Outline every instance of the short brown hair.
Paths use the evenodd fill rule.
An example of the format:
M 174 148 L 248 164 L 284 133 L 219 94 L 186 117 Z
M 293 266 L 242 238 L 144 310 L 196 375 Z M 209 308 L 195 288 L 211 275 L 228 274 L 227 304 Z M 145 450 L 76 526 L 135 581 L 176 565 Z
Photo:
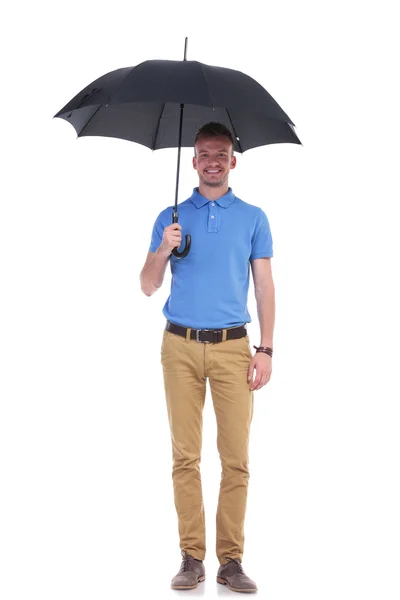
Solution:
M 217 122 L 209 122 L 202 126 L 198 131 L 195 138 L 194 146 L 200 138 L 211 137 L 223 136 L 228 138 L 232 145 L 232 153 L 234 149 L 234 140 L 231 132 L 226 126 L 221 123 Z

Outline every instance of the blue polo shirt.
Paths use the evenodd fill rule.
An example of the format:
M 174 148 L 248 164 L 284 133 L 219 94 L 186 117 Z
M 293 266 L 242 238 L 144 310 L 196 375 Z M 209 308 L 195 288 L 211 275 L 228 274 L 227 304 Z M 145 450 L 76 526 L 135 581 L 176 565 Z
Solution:
M 247 306 L 250 270 L 250 261 L 257 258 L 273 256 L 273 243 L 268 218 L 261 208 L 247 203 L 235 196 L 230 187 L 226 194 L 214 201 L 208 200 L 195 188 L 191 197 L 178 205 L 179 223 L 182 227 L 182 244 L 178 251 L 182 251 L 185 245 L 185 234 L 191 234 L 191 250 L 185 258 L 178 259 L 171 253 L 170 264 L 172 276 L 170 294 L 163 308 L 163 315 L 173 323 L 197 329 L 219 329 L 237 326 L 251 321 Z M 154 253 L 161 244 L 164 228 L 172 223 L 172 213 L 174 209 L 173 205 L 161 211 L 154 223 L 149 251 Z

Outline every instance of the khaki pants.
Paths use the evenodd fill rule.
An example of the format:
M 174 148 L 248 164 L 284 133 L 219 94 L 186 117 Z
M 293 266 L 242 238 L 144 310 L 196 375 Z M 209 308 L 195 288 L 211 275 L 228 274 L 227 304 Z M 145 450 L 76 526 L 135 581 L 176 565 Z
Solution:
M 217 443 L 222 469 L 219 497 L 216 518 L 216 554 L 221 565 L 226 557 L 242 560 L 244 541 L 244 525 L 249 475 L 248 464 L 248 449 L 250 425 L 253 414 L 253 395 L 247 377 L 249 365 L 252 357 L 248 336 L 233 340 L 226 340 L 225 329 L 222 343 L 203 343 L 189 339 L 190 331 L 186 338 L 164 330 L 161 352 L 161 359 L 172 445 L 174 499 L 177 513 L 181 549 L 203 561 L 206 551 L 204 510 L 201 484 L 200 467 L 202 439 L 202 416 L 206 393 L 206 381 L 208 377 L 217 423 Z

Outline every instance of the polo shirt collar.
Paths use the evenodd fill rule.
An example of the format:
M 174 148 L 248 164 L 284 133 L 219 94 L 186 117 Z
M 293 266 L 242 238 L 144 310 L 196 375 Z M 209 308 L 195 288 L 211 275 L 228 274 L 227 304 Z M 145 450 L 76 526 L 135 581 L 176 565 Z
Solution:
M 235 198 L 231 188 L 229 188 L 227 193 L 222 196 L 214 201 L 220 206 L 224 208 L 228 208 L 231 205 Z M 199 193 L 198 188 L 194 188 L 193 193 L 190 199 L 195 205 L 199 209 L 210 201 Z

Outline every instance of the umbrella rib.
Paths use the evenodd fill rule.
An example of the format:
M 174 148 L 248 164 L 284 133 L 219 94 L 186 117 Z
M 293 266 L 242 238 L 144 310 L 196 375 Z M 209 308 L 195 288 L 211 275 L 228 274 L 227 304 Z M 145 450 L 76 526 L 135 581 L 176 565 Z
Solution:
M 77 137 L 81 136 L 81 135 L 83 131 L 87 126 L 89 123 L 97 113 L 103 105 L 101 103 L 98 109 L 97 109 L 85 124 L 77 136 Z
M 213 106 L 213 102 L 212 104 L 211 98 L 208 81 L 207 78 L 206 73 L 204 69 L 204 65 L 201 63 L 199 63 L 201 67 L 206 83 L 207 92 L 208 92 L 210 106 L 214 107 Z
M 229 112 L 227 108 L 226 111 L 230 122 L 235 136 L 239 146 L 240 152 L 243 153 L 243 150 L 241 145 L 240 138 L 238 137 L 234 126 Z
M 159 119 L 157 125 L 155 134 L 154 138 L 153 143 L 154 148 L 151 149 L 155 150 L 156 149 L 156 145 L 159 129 L 162 117 L 165 107 L 166 103 L 164 102 L 161 110 Z

